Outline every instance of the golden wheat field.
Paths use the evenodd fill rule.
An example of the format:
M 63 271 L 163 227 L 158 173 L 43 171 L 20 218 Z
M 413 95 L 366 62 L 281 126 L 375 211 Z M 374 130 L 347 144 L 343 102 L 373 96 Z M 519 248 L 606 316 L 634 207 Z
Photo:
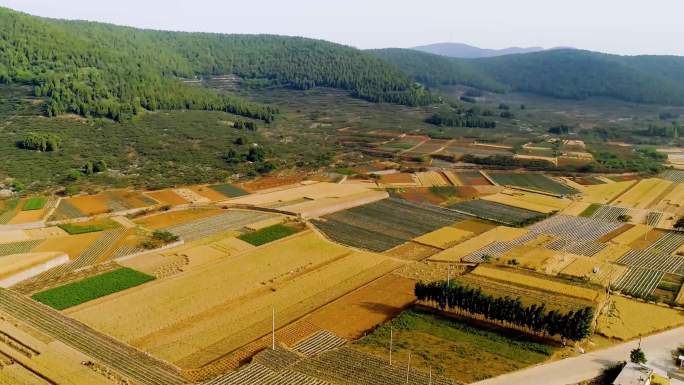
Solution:
M 662 194 L 666 192 L 673 182 L 656 178 L 642 179 L 633 187 L 629 189 L 626 193 L 619 197 L 612 203 L 616 205 L 644 209 L 648 208 L 659 201 Z
M 468 238 L 474 236 L 474 233 L 455 228 L 456 227 L 445 227 L 423 235 L 414 239 L 414 241 L 426 245 L 444 249 L 445 248 L 451 247 Z
M 560 274 L 582 279 L 585 279 L 592 283 L 607 287 L 616 279 L 622 275 L 626 271 L 627 267 L 603 262 L 594 258 L 581 257 L 577 256 L 575 260 L 562 270 L 561 270 Z
M 587 186 L 585 186 L 583 201 L 591 203 L 600 203 L 605 204 L 610 202 L 638 182 L 634 181 L 611 182 L 609 183 Z
M 598 323 L 596 332 L 607 337 L 623 340 L 628 340 L 674 327 L 679 326 L 684 324 L 684 314 L 682 311 L 662 306 L 646 303 L 631 299 L 618 296 L 611 296 L 608 303 L 604 308 L 598 319 Z

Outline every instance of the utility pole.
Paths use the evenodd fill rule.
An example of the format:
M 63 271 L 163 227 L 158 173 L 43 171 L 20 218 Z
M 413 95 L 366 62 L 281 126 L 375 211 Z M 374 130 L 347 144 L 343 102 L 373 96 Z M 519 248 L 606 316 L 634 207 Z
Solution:
M 406 384 L 408 385 L 409 383 L 410 366 L 411 362 L 411 352 L 409 352 L 408 357 L 407 371 L 406 378 Z
M 450 276 L 451 268 L 451 264 L 448 265 L 447 276 L 447 286 L 451 285 L 450 284 Z
M 275 307 L 273 307 L 272 310 L 272 350 L 275 350 Z
M 431 365 L 429 368 L 429 381 L 428 385 L 431 385 L 431 378 L 432 380 L 431 371 Z

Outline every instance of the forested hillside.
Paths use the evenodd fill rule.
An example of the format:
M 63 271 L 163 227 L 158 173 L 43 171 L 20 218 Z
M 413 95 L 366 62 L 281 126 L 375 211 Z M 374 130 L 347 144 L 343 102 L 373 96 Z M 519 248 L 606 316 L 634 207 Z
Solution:
M 275 109 L 179 82 L 178 78 L 228 74 L 235 74 L 241 77 L 267 79 L 271 83 L 305 89 L 317 86 L 333 87 L 351 91 L 354 96 L 377 102 L 389 102 L 412 105 L 430 103 L 432 97 L 395 67 L 359 50 L 323 41 L 302 38 L 259 35 L 233 35 L 152 31 L 98 23 L 54 20 L 31 16 L 0 7 L 0 82 L 19 82 L 34 85 L 36 94 L 48 96 L 47 115 L 57 115 L 65 112 L 123 120 L 143 109 L 189 109 L 222 110 L 267 121 L 274 117 Z
M 399 67 L 417 80 L 431 86 L 438 85 L 462 84 L 494 91 L 514 90 L 561 98 L 582 99 L 593 96 L 606 96 L 628 101 L 659 104 L 684 105 L 684 58 L 667 56 L 620 56 L 570 49 L 549 50 L 541 52 L 476 59 L 456 59 L 407 50 L 388 49 L 371 51 L 376 56 Z

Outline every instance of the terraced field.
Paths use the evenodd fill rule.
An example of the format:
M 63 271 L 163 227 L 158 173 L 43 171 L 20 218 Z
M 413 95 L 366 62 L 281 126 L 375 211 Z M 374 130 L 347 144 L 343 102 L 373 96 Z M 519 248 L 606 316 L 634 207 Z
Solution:
M 394 198 L 384 200 L 342 211 L 311 221 L 327 236 L 336 241 L 345 244 L 374 251 L 385 251 L 409 240 L 464 219 L 465 215 L 446 209 L 435 206 L 420 204 Z
M 544 218 L 547 216 L 538 212 L 521 208 L 506 205 L 499 203 L 479 199 L 456 203 L 448 207 L 464 214 L 491 221 L 511 226 L 521 226 Z
M 580 192 L 576 189 L 541 174 L 527 173 L 495 172 L 491 172 L 487 175 L 498 184 L 504 186 L 514 186 L 539 191 L 547 192 L 560 195 L 572 195 Z

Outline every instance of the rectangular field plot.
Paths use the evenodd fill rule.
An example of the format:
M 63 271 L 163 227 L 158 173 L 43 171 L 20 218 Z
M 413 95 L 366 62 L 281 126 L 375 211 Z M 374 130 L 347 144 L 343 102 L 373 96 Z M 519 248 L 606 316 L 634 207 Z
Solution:
M 43 240 L 28 240 L 24 241 L 0 244 L 0 257 L 2 256 L 16 254 L 27 253 L 40 244 Z
M 210 236 L 214 234 L 231 230 L 238 230 L 250 224 L 272 218 L 277 214 L 253 211 L 228 211 L 228 212 L 206 218 L 199 219 L 194 221 L 163 228 L 163 230 L 171 232 L 186 241 L 191 241 Z
M 684 171 L 682 170 L 668 170 L 666 171 L 659 176 L 662 178 L 673 182 L 680 183 L 684 183 Z
M 460 171 L 454 173 L 457 178 L 461 181 L 463 185 L 469 186 L 480 185 L 486 185 L 488 186 L 492 184 L 478 171 Z
M 158 204 L 157 201 L 136 191 L 122 190 L 111 190 L 92 195 L 83 195 L 62 199 L 50 220 L 59 220 L 70 219 L 112 212 L 124 211 L 132 209 L 147 207 Z
M 165 360 L 185 368 L 198 368 L 228 353 L 269 333 L 271 329 L 272 310 L 275 306 L 277 327 L 285 325 L 357 288 L 386 274 L 399 266 L 399 262 L 377 254 L 353 251 L 320 238 L 315 232 L 305 232 L 275 244 L 269 244 L 251 251 L 189 270 L 172 278 L 160 280 L 90 304 L 86 304 L 67 312 L 74 318 Z
M 668 273 L 674 273 L 678 272 L 684 262 L 684 258 L 658 253 L 653 253 L 643 250 L 631 250 L 617 260 L 617 263 L 629 266 L 647 269 Z
M 544 218 L 547 216 L 538 212 L 521 208 L 510 206 L 495 202 L 480 199 L 461 202 L 448 207 L 465 214 L 474 216 L 483 219 L 511 226 L 522 226 Z
M 80 281 L 51 289 L 33 295 L 32 298 L 58 310 L 62 310 L 71 307 L 117 292 L 154 280 L 154 277 L 139 272 L 128 268 L 121 268 L 116 270 L 92 277 L 86 278 Z
M 22 208 L 22 211 L 36 210 L 40 210 L 41 209 L 45 206 L 48 200 L 46 197 L 34 197 L 27 199 Z
M 248 233 L 240 235 L 238 238 L 255 246 L 259 246 L 297 233 L 300 230 L 292 226 L 288 226 L 281 224 L 277 224 L 272 226 L 267 227 Z
M 664 274 L 656 271 L 637 268 L 630 268 L 627 272 L 615 281 L 614 288 L 626 294 L 642 298 L 649 296 L 657 287 Z
M 510 186 L 514 186 L 561 195 L 570 195 L 578 193 L 579 191 L 567 185 L 550 178 L 544 175 L 540 174 L 524 173 L 526 174 L 503 172 L 491 172 L 487 175 L 499 185 Z
M 242 189 L 231 184 L 221 184 L 217 185 L 211 185 L 208 187 L 230 198 L 248 195 L 249 193 Z
M 529 232 L 515 239 L 498 241 L 489 244 L 464 256 L 462 261 L 473 263 L 480 263 L 484 261 L 484 257 L 488 256 L 493 257 L 502 255 L 515 246 L 529 241 L 542 234 L 551 235 L 558 239 L 543 246 L 549 249 L 568 252 L 581 255 L 590 256 L 598 254 L 605 248 L 604 244 L 597 242 L 599 238 L 621 227 L 622 223 L 603 222 L 585 218 L 560 215 L 556 215 L 545 220 L 528 227 Z
M 465 215 L 435 206 L 414 203 L 399 199 L 391 198 L 357 207 L 325 216 L 312 222 L 330 238 L 341 243 L 374 251 L 385 251 L 409 240 L 466 218 Z

